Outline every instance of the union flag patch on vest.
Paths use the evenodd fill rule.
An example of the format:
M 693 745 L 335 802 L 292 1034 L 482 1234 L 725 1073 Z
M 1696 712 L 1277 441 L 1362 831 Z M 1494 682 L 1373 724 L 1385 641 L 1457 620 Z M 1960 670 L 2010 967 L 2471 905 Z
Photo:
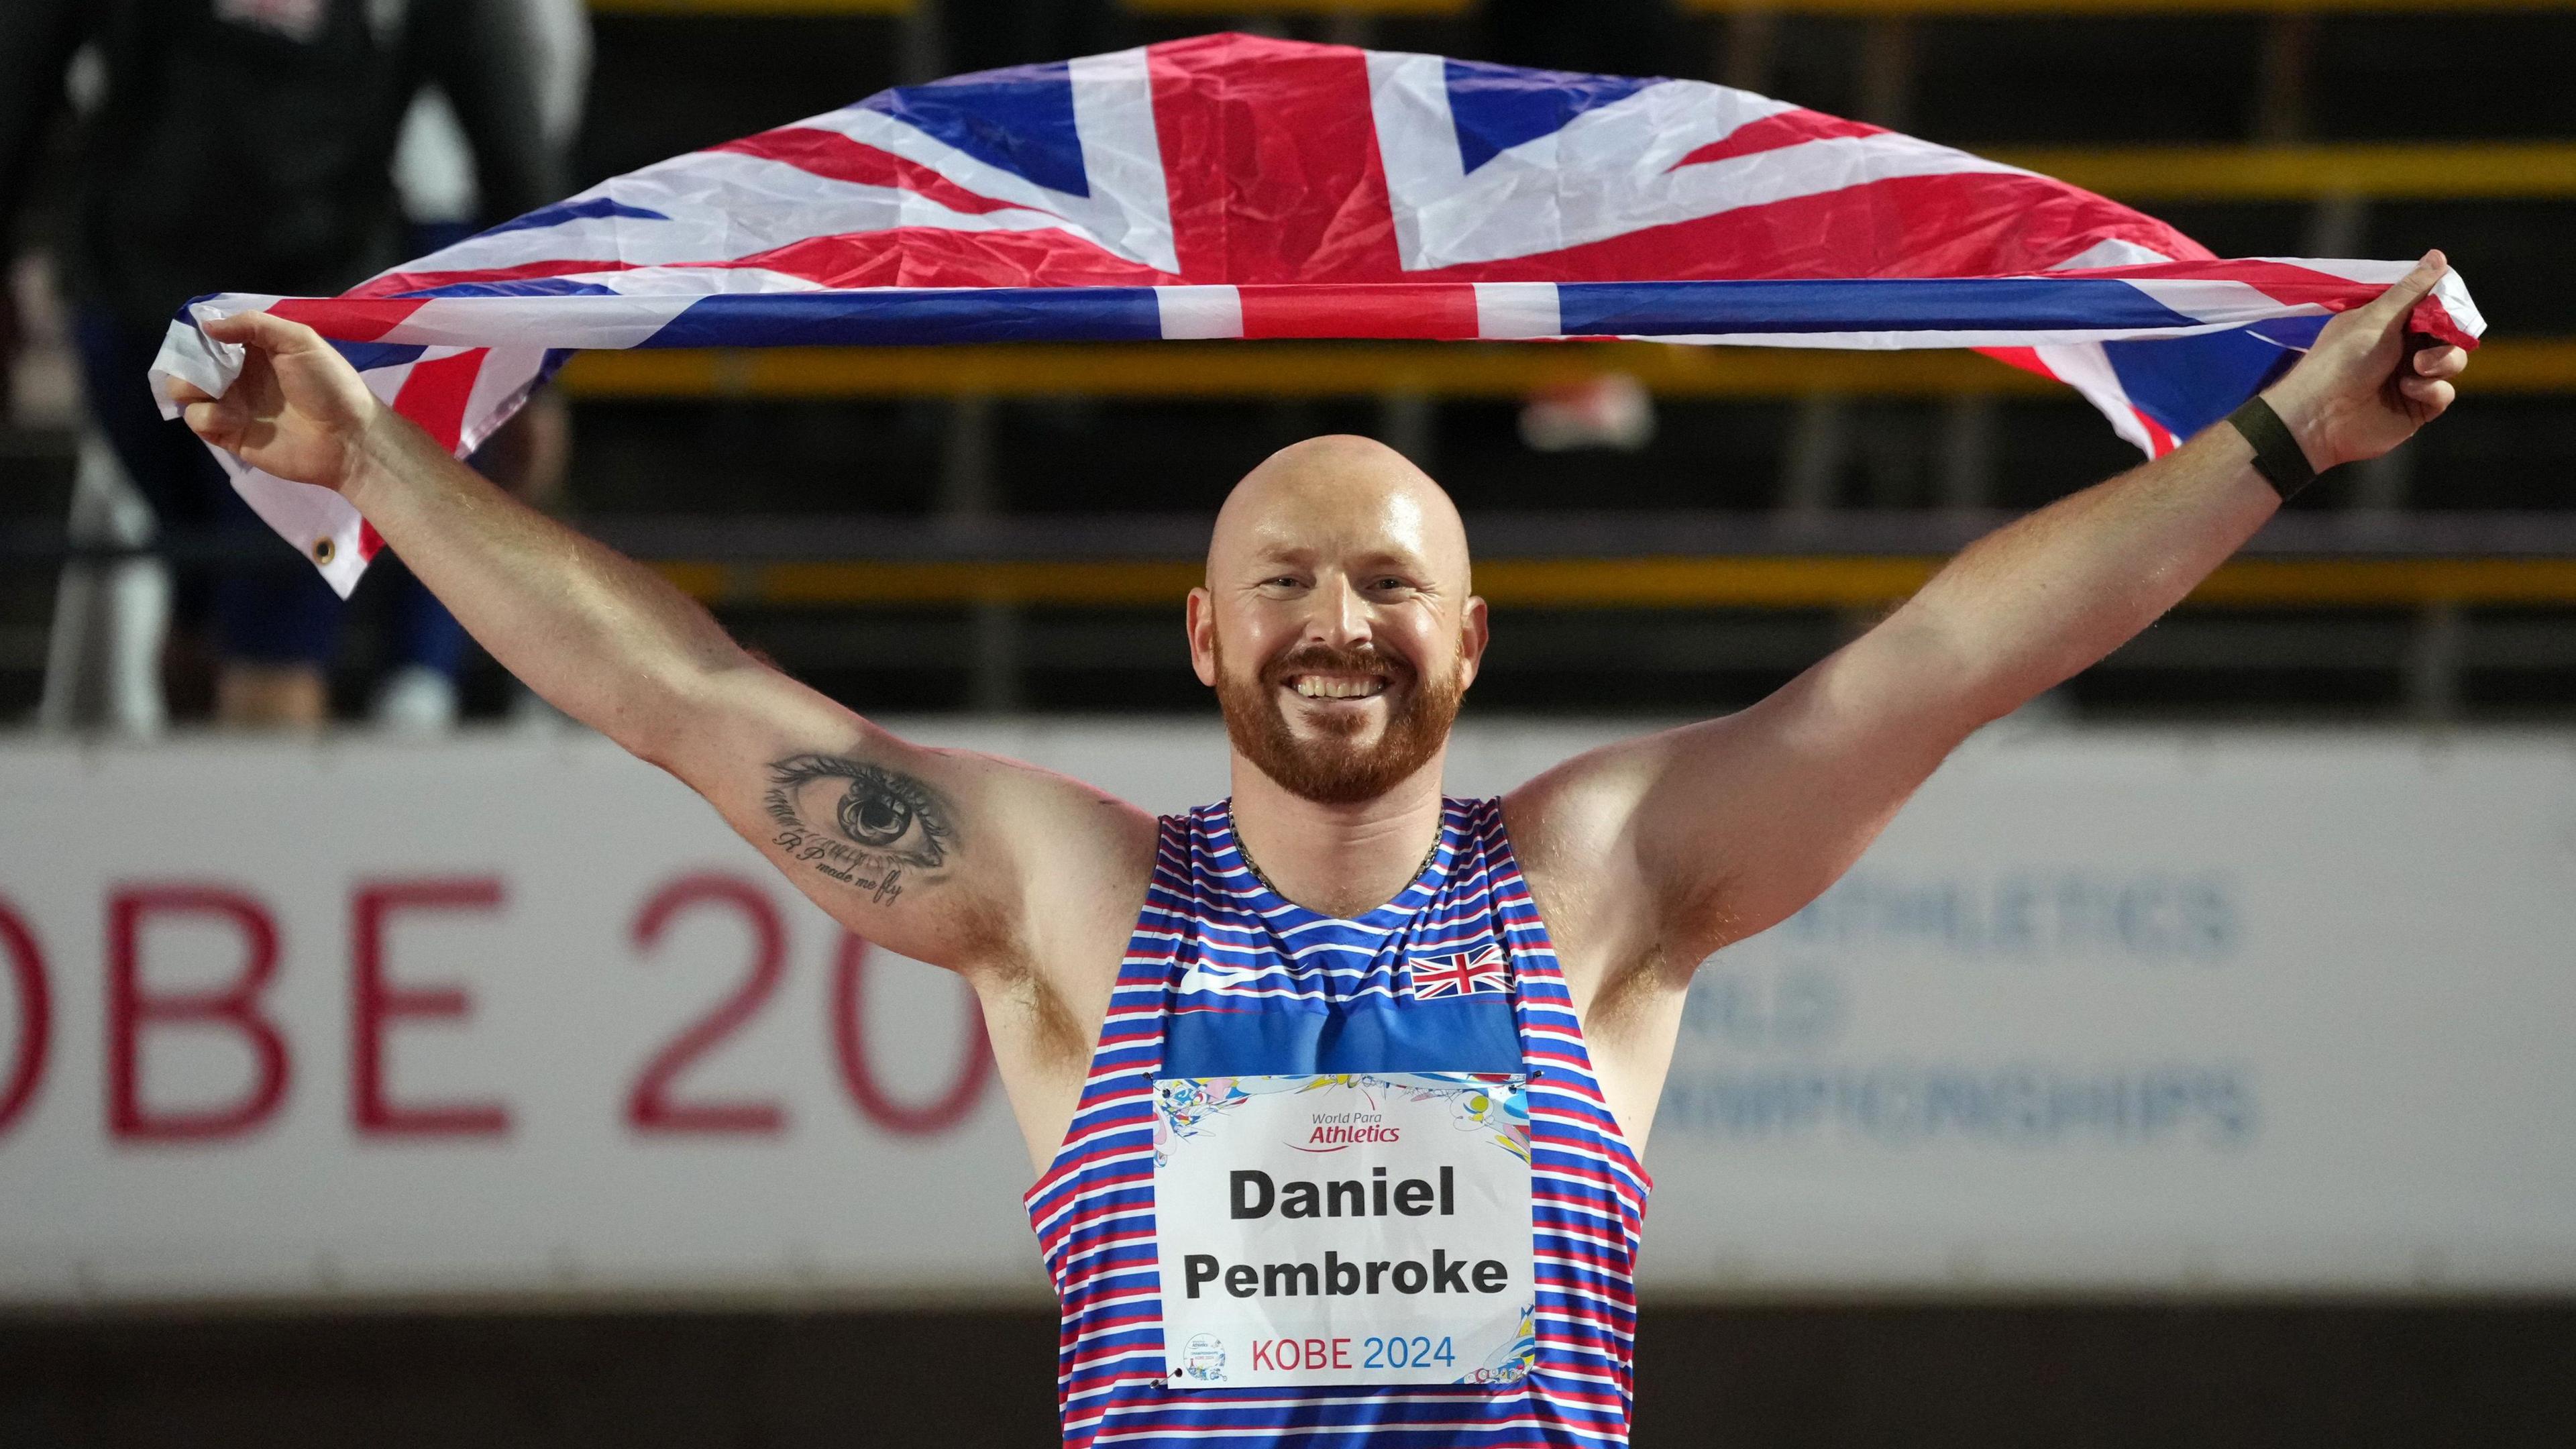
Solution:
M 1452 996 L 1510 992 L 1509 960 L 1499 944 L 1489 942 L 1471 951 L 1444 955 L 1411 955 L 1407 960 L 1408 991 L 1414 1000 L 1428 1000 Z

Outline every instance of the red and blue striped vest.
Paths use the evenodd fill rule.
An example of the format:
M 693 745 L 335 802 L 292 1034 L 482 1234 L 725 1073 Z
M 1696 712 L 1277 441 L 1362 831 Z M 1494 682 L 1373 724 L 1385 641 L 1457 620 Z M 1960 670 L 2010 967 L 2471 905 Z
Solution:
M 1062 1306 L 1058 1396 L 1066 1445 L 1180 1449 L 1226 1438 L 1288 1446 L 1473 1449 L 1625 1445 L 1632 1401 L 1633 1273 L 1649 1181 L 1603 1103 L 1548 933 L 1512 855 L 1499 802 L 1446 800 L 1434 858 L 1396 899 L 1352 921 L 1324 917 L 1277 896 L 1245 865 L 1223 803 L 1162 820 L 1156 865 L 1068 1136 L 1025 1200 Z M 1502 1389 L 1462 1385 L 1277 1389 L 1167 1388 L 1154 1221 L 1154 1082 L 1157 1077 L 1372 1070 L 1507 1071 L 1528 1074 L 1537 1358 L 1527 1379 Z M 1512 991 L 1416 999 L 1405 976 L 1412 958 L 1468 956 L 1490 943 L 1508 951 Z

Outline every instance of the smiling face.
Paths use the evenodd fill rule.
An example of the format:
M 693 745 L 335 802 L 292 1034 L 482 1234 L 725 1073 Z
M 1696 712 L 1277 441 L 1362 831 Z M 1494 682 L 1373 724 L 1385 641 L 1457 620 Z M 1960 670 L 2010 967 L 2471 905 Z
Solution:
M 1188 627 L 1197 675 L 1217 690 L 1234 747 L 1280 786 L 1317 803 L 1351 804 L 1378 796 L 1437 758 L 1484 649 L 1485 605 L 1471 596 L 1465 531 L 1446 493 L 1399 454 L 1369 439 L 1337 436 L 1312 439 L 1275 453 L 1238 484 L 1221 510 L 1210 547 L 1206 582 L 1189 600 Z

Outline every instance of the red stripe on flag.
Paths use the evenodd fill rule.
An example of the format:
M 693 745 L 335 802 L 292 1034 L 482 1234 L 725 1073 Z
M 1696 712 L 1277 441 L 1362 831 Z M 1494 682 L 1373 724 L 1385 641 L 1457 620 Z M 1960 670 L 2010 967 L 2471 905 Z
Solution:
M 903 286 L 923 287 L 1129 285 L 1170 284 L 1178 277 L 1118 256 L 1089 241 L 1053 228 L 1030 231 L 960 231 L 926 225 L 801 239 L 772 250 L 742 257 L 655 264 L 678 268 L 769 269 L 826 287 Z M 534 262 L 512 267 L 437 273 L 409 273 L 368 284 L 370 289 L 421 290 L 464 283 L 509 281 L 579 273 L 611 274 L 635 269 L 622 261 L 584 259 Z
M 1377 145 L 1365 51 L 1353 47 L 1300 44 L 1240 35 L 1216 35 L 1150 46 L 1149 64 L 1176 244 L 1184 280 L 1201 283 L 1394 282 L 1402 277 L 1387 186 Z
M 2015 173 L 1964 174 L 1894 178 L 1663 225 L 1528 257 L 1464 264 L 1415 275 L 1461 280 L 1574 282 L 1639 277 L 1678 279 L 1988 276 L 2036 273 L 2103 240 L 2124 240 L 2188 263 L 2208 263 L 2208 250 L 2164 224 L 2047 178 Z M 2206 267 L 2185 266 L 2181 274 L 2208 275 Z
M 347 296 L 336 298 L 283 298 L 267 309 L 275 316 L 308 326 L 328 338 L 352 342 L 376 342 L 423 305 L 423 299 L 362 300 Z
M 2408 325 L 2410 331 L 2427 335 L 2439 341 L 2471 350 L 2478 348 L 2479 339 L 2469 334 L 2461 324 L 2454 319 L 2437 297 L 2428 295 L 2410 311 Z
M 527 280 L 600 271 L 626 270 L 629 264 L 613 259 L 552 258 L 510 266 L 435 272 L 401 272 L 382 275 L 344 294 L 342 300 L 388 298 L 398 294 L 463 283 Z M 406 305 L 417 307 L 426 299 L 408 299 Z
M 1470 283 L 1402 283 L 1347 285 L 1311 283 L 1239 287 L 1244 338 L 1404 338 L 1446 340 L 1474 339 L 1480 335 L 1475 290 Z
M 785 127 L 709 148 L 713 151 L 743 154 L 780 162 L 827 179 L 897 189 L 917 194 L 960 212 L 979 215 L 1009 209 L 1035 210 L 1055 214 L 1045 208 L 991 198 L 971 191 L 937 171 L 837 132 L 807 127 Z
M 460 439 L 466 404 L 489 349 L 475 349 L 448 357 L 415 363 L 392 403 L 396 411 L 427 431 L 440 445 L 453 453 Z
M 1226 199 L 1222 185 L 1211 185 L 1193 159 L 1217 153 L 1220 110 L 1199 93 L 1219 84 L 1214 77 L 1200 75 L 1183 45 L 1148 48 L 1149 77 L 1177 261 L 1184 282 L 1221 283 L 1227 280 L 1225 267 Z
M 2437 297 L 2427 296 L 2412 309 L 2409 315 L 2408 330 L 2428 336 L 2439 341 L 2474 351 L 2480 344 L 2480 339 L 2467 331 L 2463 324 L 2454 319 L 2445 306 Z
M 1167 284 L 1178 279 L 1157 269 L 1119 257 L 1088 241 L 1053 228 L 1031 231 L 959 231 L 925 225 L 845 235 L 811 238 L 731 261 L 690 264 L 719 268 L 764 268 L 810 280 L 827 287 L 1028 287 Z
M 1721 139 L 1698 148 L 1674 163 L 1673 169 L 1759 153 L 1816 140 L 1885 134 L 1885 128 L 1801 109 L 1750 122 Z

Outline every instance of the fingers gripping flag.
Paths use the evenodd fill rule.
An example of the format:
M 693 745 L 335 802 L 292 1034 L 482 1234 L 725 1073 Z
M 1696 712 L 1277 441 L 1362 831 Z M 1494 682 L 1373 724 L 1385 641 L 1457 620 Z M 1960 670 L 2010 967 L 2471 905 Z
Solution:
M 1529 71 L 1420 55 L 1220 35 L 889 90 L 837 111 L 627 173 L 324 300 L 229 294 L 196 300 L 172 327 L 154 371 L 219 393 L 239 370 L 240 353 L 197 330 L 209 317 L 263 307 L 333 338 L 379 395 L 461 455 L 497 429 L 571 349 L 1301 337 L 1458 339 L 1647 338 L 1671 342 L 1845 348 L 1971 347 L 2074 386 L 2147 453 L 2160 455 L 2270 381 L 2336 312 L 2366 301 L 2408 271 L 2408 262 L 2221 259 L 2157 220 L 2045 176 L 1710 83 Z M 225 458 L 246 498 L 346 593 L 379 543 L 337 495 L 250 471 Z M 2416 309 L 2414 330 L 2472 347 L 2483 324 L 2457 277 Z

